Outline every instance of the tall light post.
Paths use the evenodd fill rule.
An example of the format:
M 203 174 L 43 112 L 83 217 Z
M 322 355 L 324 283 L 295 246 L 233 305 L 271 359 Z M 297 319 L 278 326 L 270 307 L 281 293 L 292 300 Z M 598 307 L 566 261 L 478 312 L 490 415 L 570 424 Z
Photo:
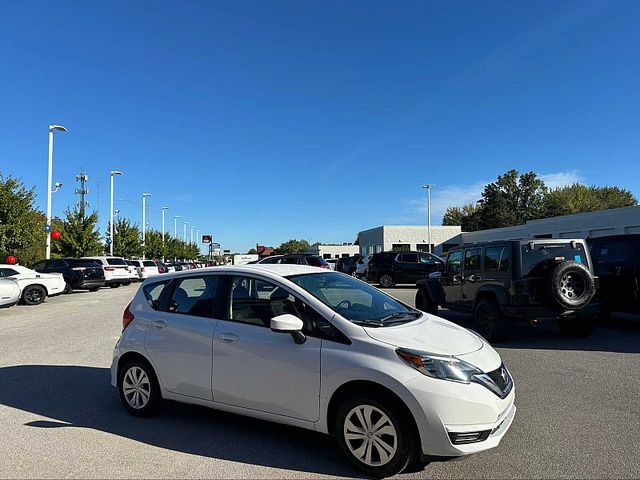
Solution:
M 179 238 L 177 232 L 177 219 L 182 217 L 178 216 L 180 215 L 174 215 L 174 238 Z
M 189 222 L 183 222 L 183 242 L 187 243 L 186 242 L 187 238 L 187 224 L 188 226 Z
M 142 196 L 142 240 L 143 254 L 142 259 L 145 260 L 145 249 L 146 243 L 145 245 L 146 231 L 146 198 L 152 195 L 148 193 L 143 193 Z
M 110 238 L 109 236 L 110 243 L 109 245 L 110 255 L 113 256 L 114 244 L 114 176 L 119 175 L 123 175 L 123 171 L 112 170 L 114 171 L 110 171 Z
M 47 206 L 47 226 L 49 226 L 46 239 L 46 259 L 50 259 L 51 243 L 51 230 L 52 204 L 52 183 L 53 145 L 53 132 L 56 131 L 67 132 L 67 130 L 64 126 L 58 125 L 49 125 L 49 140 L 48 163 Z M 58 183 L 56 185 L 56 192 L 59 188 Z
M 434 185 L 430 184 L 426 184 L 421 188 L 427 189 L 428 203 L 428 251 L 430 254 L 432 250 L 431 245 L 432 244 L 431 239 L 431 189 L 432 189 Z
M 170 208 L 167 206 L 163 206 L 162 208 L 161 206 L 162 214 L 162 232 L 161 236 L 162 238 L 163 252 L 164 252 L 165 238 L 165 211 Z M 163 253 L 162 262 L 163 260 L 164 263 L 165 259 L 164 253 Z
M 190 243 L 193 243 L 194 241 L 194 229 L 197 227 L 194 225 L 191 226 L 190 235 Z

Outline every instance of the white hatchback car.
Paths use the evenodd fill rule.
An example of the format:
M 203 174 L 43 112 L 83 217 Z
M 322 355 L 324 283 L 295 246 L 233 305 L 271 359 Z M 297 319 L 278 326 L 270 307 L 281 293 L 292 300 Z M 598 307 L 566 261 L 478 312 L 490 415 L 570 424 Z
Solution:
M 8 308 L 18 303 L 20 299 L 20 288 L 15 280 L 11 278 L 0 278 L 0 308 Z
M 400 472 L 410 464 L 432 456 L 462 456 L 496 447 L 512 423 L 515 414 L 513 378 L 494 349 L 477 334 L 438 317 L 413 309 L 374 287 L 344 274 L 303 265 L 257 265 L 216 267 L 168 274 L 145 281 L 123 314 L 123 332 L 114 350 L 111 372 L 112 384 L 118 387 L 123 406 L 134 416 L 151 416 L 163 399 L 182 401 L 332 434 L 348 458 L 357 466 L 371 475 L 384 476 Z
M 46 298 L 64 293 L 66 285 L 63 275 L 60 273 L 40 273 L 25 267 L 18 265 L 0 264 L 0 277 L 9 278 L 15 280 L 20 289 L 20 298 L 22 302 L 28 305 L 36 305 L 42 303 Z

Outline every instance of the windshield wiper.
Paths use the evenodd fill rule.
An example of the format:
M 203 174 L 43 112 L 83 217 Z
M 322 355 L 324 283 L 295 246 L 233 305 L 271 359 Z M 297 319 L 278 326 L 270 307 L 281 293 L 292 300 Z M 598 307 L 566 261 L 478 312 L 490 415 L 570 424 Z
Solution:
M 396 312 L 378 320 L 384 325 L 388 325 L 394 323 L 403 323 L 405 322 L 399 319 L 409 317 L 414 320 L 418 318 L 422 315 L 420 312 L 414 311 L 407 311 L 403 312 Z
M 384 323 L 380 320 L 362 319 L 354 319 L 349 321 L 353 322 L 352 323 L 364 326 L 378 327 L 382 327 Z

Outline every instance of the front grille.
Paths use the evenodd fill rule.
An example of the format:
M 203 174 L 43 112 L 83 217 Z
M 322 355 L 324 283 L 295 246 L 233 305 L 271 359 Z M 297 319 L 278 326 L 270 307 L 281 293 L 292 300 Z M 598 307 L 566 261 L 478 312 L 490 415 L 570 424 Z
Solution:
M 499 387 L 501 391 L 505 392 L 508 387 L 510 391 L 511 378 L 508 371 L 503 363 L 499 368 L 493 371 L 487 373 L 487 374 L 495 384 Z
M 506 398 L 509 394 L 513 387 L 513 381 L 511 376 L 504 364 L 502 364 L 499 368 L 493 371 L 481 374 L 477 374 L 472 377 L 472 381 L 483 385 L 502 399 Z

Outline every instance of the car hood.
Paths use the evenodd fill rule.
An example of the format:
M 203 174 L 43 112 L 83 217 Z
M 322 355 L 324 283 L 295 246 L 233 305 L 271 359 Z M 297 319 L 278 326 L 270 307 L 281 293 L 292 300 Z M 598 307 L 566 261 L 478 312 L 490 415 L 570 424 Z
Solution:
M 374 328 L 364 327 L 366 333 L 375 340 L 403 348 L 412 349 L 439 355 L 465 355 L 482 349 L 484 343 L 478 336 L 466 329 L 434 315 L 424 314 L 420 319 L 404 324 L 394 326 Z

